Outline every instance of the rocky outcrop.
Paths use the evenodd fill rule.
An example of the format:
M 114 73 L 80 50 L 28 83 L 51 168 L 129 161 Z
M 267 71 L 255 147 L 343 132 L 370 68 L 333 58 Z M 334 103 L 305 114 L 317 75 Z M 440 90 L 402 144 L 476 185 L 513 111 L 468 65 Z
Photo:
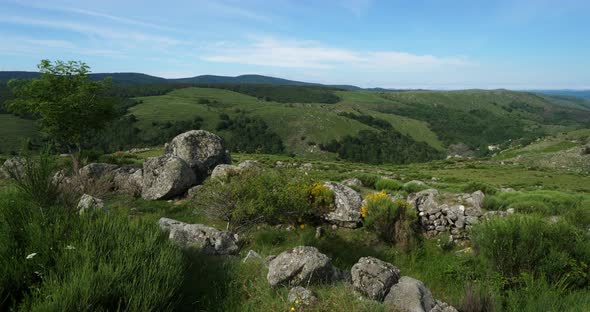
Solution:
M 273 287 L 281 285 L 298 286 L 322 282 L 329 282 L 340 278 L 340 271 L 333 266 L 329 257 L 319 252 L 317 248 L 306 246 L 299 246 L 282 253 L 270 261 L 267 277 L 269 284 Z
M 349 187 L 362 187 L 363 185 L 361 180 L 357 178 L 352 178 L 342 181 L 342 184 Z
M 352 279 L 352 283 L 355 290 L 371 299 L 379 301 L 383 301 L 392 286 L 397 283 L 400 277 L 400 270 L 391 264 L 372 257 L 363 257 L 352 267 L 351 271 Z
M 143 165 L 142 198 L 150 200 L 165 199 L 171 198 L 175 196 L 183 194 L 192 186 L 196 183 L 196 177 L 191 169 L 185 161 L 175 156 L 167 155 L 162 157 L 152 158 L 147 158 Z
M 387 311 L 412 312 L 429 312 L 436 306 L 436 302 L 433 297 L 429 289 L 420 281 L 409 277 L 405 276 L 400 278 L 399 282 L 393 286 L 391 288 L 384 301 L 385 306 Z
M 13 176 L 18 177 L 23 177 L 25 174 L 25 160 L 19 157 L 14 157 L 6 160 L 0 167 L 0 178 L 9 179 L 13 177 Z
M 166 147 L 166 154 L 178 157 L 186 162 L 193 171 L 198 181 L 202 181 L 218 164 L 231 164 L 231 157 L 223 139 L 215 134 L 202 130 L 193 130 L 181 134 L 175 137 Z
M 112 178 L 112 174 L 118 167 L 117 165 L 104 163 L 91 163 L 79 169 L 79 176 L 82 181 L 95 182 L 99 180 L 104 179 Z
M 310 306 L 316 304 L 318 300 L 316 296 L 314 295 L 312 291 L 300 286 L 297 286 L 290 289 L 288 296 L 288 301 L 293 304 L 297 306 Z
M 206 254 L 215 255 L 229 255 L 236 254 L 239 250 L 237 236 L 229 232 L 220 230 L 201 224 L 190 224 L 167 218 L 161 218 L 158 222 L 161 229 L 169 232 L 169 239 L 176 244 L 185 249 L 195 249 Z
M 218 180 L 224 181 L 228 180 L 230 177 L 238 175 L 241 171 L 241 169 L 237 166 L 230 165 L 226 164 L 221 164 L 216 166 L 213 170 L 211 174 L 211 178 L 220 179 Z
M 77 205 L 77 209 L 79 214 L 82 215 L 82 214 L 92 212 L 96 210 L 100 210 L 104 209 L 104 202 L 100 199 L 87 194 L 83 194 L 79 201 Z
M 324 216 L 325 220 L 336 225 L 349 228 L 357 228 L 361 224 L 362 218 L 360 210 L 362 203 L 362 197 L 354 190 L 347 186 L 337 183 L 331 182 L 327 182 L 323 184 L 325 186 L 334 192 L 335 199 L 334 210 L 331 211 Z
M 143 179 L 143 171 L 140 167 L 132 166 L 124 166 L 113 171 L 113 182 L 115 190 L 120 193 L 129 195 L 134 196 L 140 196 L 142 191 Z

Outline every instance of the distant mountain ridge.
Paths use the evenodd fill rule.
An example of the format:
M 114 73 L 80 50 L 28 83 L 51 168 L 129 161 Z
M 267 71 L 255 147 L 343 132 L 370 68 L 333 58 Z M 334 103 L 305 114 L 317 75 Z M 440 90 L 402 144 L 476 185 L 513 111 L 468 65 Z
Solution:
M 362 88 L 351 85 L 328 85 L 290 80 L 286 79 L 254 74 L 242 75 L 233 77 L 229 76 L 206 75 L 184 78 L 176 78 L 170 79 L 139 73 L 93 73 L 89 75 L 93 79 L 100 80 L 110 76 L 115 83 L 132 85 L 137 84 L 164 83 L 210 84 L 255 84 L 278 85 L 290 85 L 319 86 L 332 87 L 347 90 L 362 90 Z M 19 71 L 0 71 L 0 82 L 5 82 L 11 79 L 29 79 L 36 78 L 40 76 L 39 72 Z

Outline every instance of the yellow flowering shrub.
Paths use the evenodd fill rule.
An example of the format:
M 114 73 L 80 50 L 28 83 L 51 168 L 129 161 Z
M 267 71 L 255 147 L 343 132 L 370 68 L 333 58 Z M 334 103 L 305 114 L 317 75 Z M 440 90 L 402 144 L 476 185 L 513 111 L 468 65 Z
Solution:
M 321 215 L 330 210 L 334 209 L 334 200 L 335 196 L 333 191 L 321 183 L 316 182 L 311 185 L 308 192 L 308 199 L 310 204 L 316 215 Z
M 402 245 L 402 247 L 406 247 L 410 245 L 414 238 L 412 224 L 417 218 L 416 214 L 405 200 L 393 200 L 385 191 L 371 193 L 366 196 L 364 205 L 361 208 L 361 213 L 364 219 L 364 223 L 367 228 L 377 233 L 384 240 Z

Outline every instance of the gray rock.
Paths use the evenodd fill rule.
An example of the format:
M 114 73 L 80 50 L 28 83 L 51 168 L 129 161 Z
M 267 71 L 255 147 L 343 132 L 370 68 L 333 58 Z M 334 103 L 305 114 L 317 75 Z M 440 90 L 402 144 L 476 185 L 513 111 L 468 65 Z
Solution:
M 426 186 L 426 183 L 422 181 L 417 180 L 414 180 L 410 181 L 404 184 L 404 187 L 406 187 L 412 184 L 414 184 L 420 186 Z
M 363 257 L 352 267 L 351 272 L 353 286 L 355 290 L 374 300 L 383 301 L 389 290 L 394 284 L 398 282 L 400 275 L 400 270 L 391 264 L 372 257 Z
M 324 232 L 322 227 L 318 227 L 316 228 L 315 237 L 316 239 L 320 239 L 323 235 L 323 231 Z
M 211 178 L 215 178 L 220 180 L 223 181 L 227 181 L 230 177 L 235 176 L 240 174 L 241 170 L 239 167 L 231 165 L 225 164 L 218 164 L 213 170 L 211 174 Z
M 167 218 L 161 218 L 158 222 L 161 229 L 169 232 L 169 239 L 182 248 L 187 249 L 196 249 L 206 254 L 215 255 L 229 255 L 236 254 L 239 250 L 237 236 L 227 231 L 223 231 L 201 224 L 190 224 Z
M 79 214 L 81 215 L 85 213 L 104 209 L 104 202 L 100 199 L 87 194 L 83 194 L 80 199 L 77 205 L 77 209 Z
M 261 168 L 262 167 L 260 163 L 258 161 L 254 160 L 243 160 L 238 166 L 239 169 L 242 170 L 256 170 Z
M 500 192 L 509 193 L 516 192 L 516 190 L 512 188 L 500 188 Z
M 205 186 L 201 185 L 197 185 L 192 187 L 187 191 L 187 198 L 190 199 L 194 199 L 198 198 L 198 195 L 201 189 Z
M 337 270 L 332 266 L 331 259 L 327 256 L 319 252 L 315 247 L 303 246 L 299 246 L 282 253 L 270 261 L 267 277 L 269 284 L 273 287 L 281 285 L 287 285 L 294 286 L 307 285 L 312 283 L 333 281 Z
M 362 220 L 361 212 L 360 211 L 362 203 L 362 197 L 355 191 L 349 187 L 338 183 L 331 182 L 327 182 L 323 184 L 325 186 L 334 192 L 335 198 L 334 210 L 329 212 L 323 217 L 329 222 L 343 227 L 352 228 L 358 228 Z
M 313 292 L 301 286 L 297 286 L 290 289 L 288 296 L 288 300 L 289 302 L 298 306 L 308 306 L 313 305 L 317 303 L 317 297 L 313 293 Z
M 313 169 L 313 164 L 309 163 L 305 163 L 301 165 L 301 169 L 305 170 L 309 170 L 308 171 Z
M 244 263 L 249 262 L 259 262 L 263 263 L 264 262 L 264 258 L 259 254 L 256 252 L 250 249 L 246 256 L 243 260 L 242 262 Z
M 25 170 L 26 160 L 22 158 L 18 157 L 13 157 L 6 160 L 0 168 L 0 178 L 6 179 L 10 179 L 14 176 L 18 178 L 25 176 Z
M 121 193 L 133 196 L 137 196 L 141 195 L 142 188 L 143 182 L 143 171 L 141 168 L 133 166 L 124 166 L 117 169 L 112 172 L 113 176 L 113 183 L 116 190 Z
M 147 158 L 143 165 L 142 198 L 150 200 L 167 199 L 183 194 L 192 186 L 196 183 L 196 178 L 193 172 L 186 162 L 175 156 L 166 155 L 161 157 L 153 158 Z
M 458 312 L 458 310 L 452 306 L 446 303 L 439 300 L 435 300 L 435 306 L 429 311 L 432 312 Z
M 194 172 L 198 181 L 204 180 L 211 170 L 220 164 L 231 164 L 231 156 L 222 138 L 210 132 L 202 130 L 191 130 L 175 137 L 168 145 L 165 150 L 166 154 L 176 156 L 185 161 Z
M 342 181 L 342 184 L 345 185 L 349 187 L 362 187 L 363 185 L 361 180 L 357 178 L 353 178 L 349 179 Z
M 429 289 L 420 281 L 409 277 L 405 276 L 400 279 L 398 283 L 392 286 L 384 301 L 387 311 L 414 312 L 430 312 L 435 306 L 435 301 Z
M 480 192 L 479 190 L 470 195 L 472 199 L 474 209 L 475 208 L 480 209 L 483 207 L 483 203 L 485 196 L 485 195 L 481 190 Z
M 117 165 L 104 163 L 91 163 L 79 169 L 79 175 L 82 180 L 91 181 L 96 181 L 107 178 L 112 178 L 113 173 L 118 167 Z

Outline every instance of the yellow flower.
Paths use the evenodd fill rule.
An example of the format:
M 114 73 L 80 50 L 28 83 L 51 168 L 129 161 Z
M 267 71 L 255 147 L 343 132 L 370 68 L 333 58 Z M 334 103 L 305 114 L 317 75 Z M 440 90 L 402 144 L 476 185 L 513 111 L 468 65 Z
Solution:
M 368 208 L 367 206 L 363 206 L 362 208 L 361 206 L 361 214 L 363 218 L 366 218 L 368 212 Z
M 291 309 L 291 311 L 295 311 L 295 307 L 291 307 L 290 311 Z
M 300 224 L 300 228 L 303 229 L 305 228 L 305 224 Z

